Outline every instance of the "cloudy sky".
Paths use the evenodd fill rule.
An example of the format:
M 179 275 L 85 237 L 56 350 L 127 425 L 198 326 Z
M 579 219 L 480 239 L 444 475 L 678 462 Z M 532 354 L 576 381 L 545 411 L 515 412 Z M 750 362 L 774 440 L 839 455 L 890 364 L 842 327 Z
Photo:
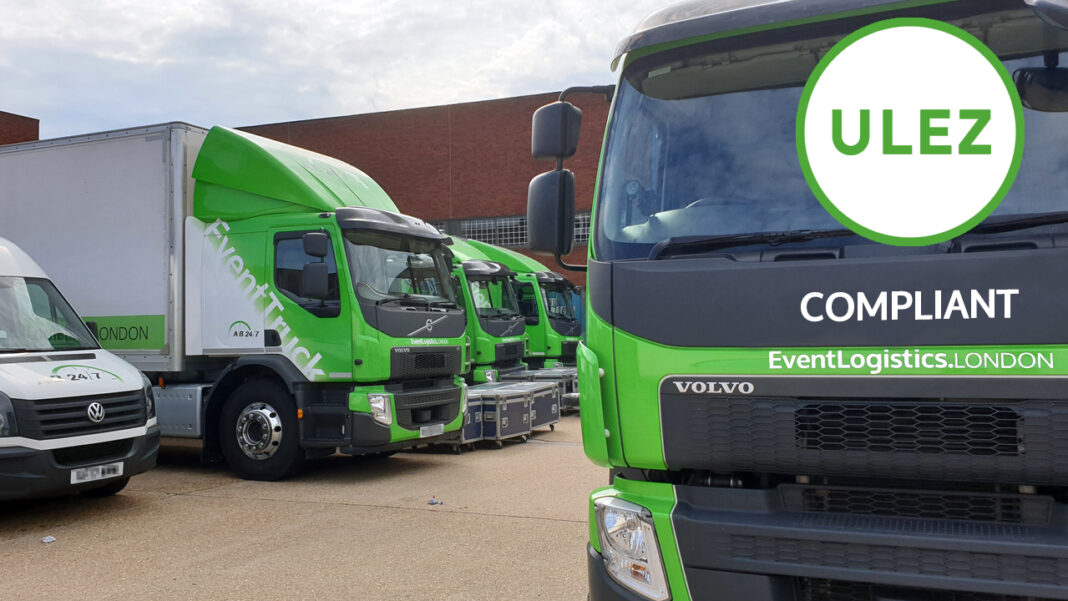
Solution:
M 592 0 L 469 0 L 406 2 L 395 0 L 194 0 L 146 2 L 139 0 L 0 0 L 0 110 L 41 119 L 41 138 L 61 136 L 175 120 L 204 125 L 248 125 L 481 100 L 556 90 L 569 86 L 612 83 L 609 63 L 616 44 L 648 13 L 671 2 L 667 0 L 628 0 L 610 9 Z

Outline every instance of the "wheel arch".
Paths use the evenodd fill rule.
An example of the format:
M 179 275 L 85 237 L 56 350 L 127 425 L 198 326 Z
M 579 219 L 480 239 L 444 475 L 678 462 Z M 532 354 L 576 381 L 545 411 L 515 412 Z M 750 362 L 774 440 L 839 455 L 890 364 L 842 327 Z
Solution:
M 222 371 L 213 383 L 204 409 L 203 424 L 203 456 L 205 461 L 217 462 L 222 460 L 222 456 L 218 434 L 221 411 L 223 406 L 230 395 L 246 382 L 253 380 L 272 380 L 284 385 L 289 393 L 295 397 L 297 384 L 309 382 L 303 373 L 286 357 L 279 355 L 257 355 L 242 357 L 233 362 Z

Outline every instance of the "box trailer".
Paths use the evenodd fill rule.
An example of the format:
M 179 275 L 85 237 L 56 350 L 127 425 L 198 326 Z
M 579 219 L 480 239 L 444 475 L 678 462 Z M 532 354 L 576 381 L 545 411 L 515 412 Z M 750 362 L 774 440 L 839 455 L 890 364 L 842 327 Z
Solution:
M 393 201 L 369 176 L 341 161 L 236 130 L 172 123 L 0 147 L 0 231 L 37 257 L 78 309 L 98 324 L 100 343 L 147 373 L 157 387 L 160 428 L 165 436 L 203 438 L 206 460 L 223 459 L 245 478 L 276 479 L 294 473 L 305 459 L 340 452 L 354 454 L 385 453 L 428 441 L 460 427 L 465 385 L 460 377 L 466 318 L 456 299 L 445 257 L 445 237 L 424 222 L 398 213 Z

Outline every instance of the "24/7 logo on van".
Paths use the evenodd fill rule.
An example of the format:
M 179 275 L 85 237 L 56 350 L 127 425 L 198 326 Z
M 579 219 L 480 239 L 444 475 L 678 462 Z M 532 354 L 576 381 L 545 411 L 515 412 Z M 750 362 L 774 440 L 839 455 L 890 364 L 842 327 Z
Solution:
M 257 338 L 261 333 L 257 330 L 253 330 L 247 322 L 239 320 L 232 323 L 229 328 L 229 334 L 230 338 Z
M 61 365 L 52 370 L 52 375 L 73 382 L 124 381 L 121 377 L 109 371 L 89 366 L 81 365 Z

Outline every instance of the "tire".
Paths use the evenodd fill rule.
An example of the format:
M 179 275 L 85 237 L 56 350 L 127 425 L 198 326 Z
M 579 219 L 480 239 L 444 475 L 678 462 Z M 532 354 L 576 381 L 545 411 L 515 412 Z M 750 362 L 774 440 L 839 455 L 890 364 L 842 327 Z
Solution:
M 299 428 L 294 400 L 281 384 L 267 380 L 250 380 L 240 386 L 225 402 L 222 408 L 218 435 L 223 456 L 231 470 L 240 477 L 248 480 L 271 481 L 283 479 L 293 475 L 303 466 L 305 455 L 299 444 Z
M 126 487 L 129 481 L 128 477 L 112 481 L 104 485 L 92 488 L 81 490 L 80 495 L 91 498 L 103 498 L 115 495 Z

